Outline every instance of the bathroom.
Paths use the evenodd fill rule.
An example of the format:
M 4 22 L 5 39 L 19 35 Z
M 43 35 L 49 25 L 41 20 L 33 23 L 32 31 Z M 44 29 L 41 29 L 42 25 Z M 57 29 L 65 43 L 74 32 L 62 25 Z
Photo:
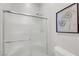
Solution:
M 72 4 L 73 3 L 0 3 L 0 56 L 78 56 L 79 54 L 78 49 L 79 51 L 78 40 L 79 42 L 78 38 L 79 40 L 79 34 L 69 33 L 57 33 L 56 30 L 56 12 L 57 12 L 68 6 Z

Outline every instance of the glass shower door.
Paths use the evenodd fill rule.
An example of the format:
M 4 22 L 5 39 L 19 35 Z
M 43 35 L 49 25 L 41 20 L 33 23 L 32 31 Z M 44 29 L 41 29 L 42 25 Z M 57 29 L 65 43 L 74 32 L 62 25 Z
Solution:
M 47 44 L 46 40 L 48 40 L 44 37 L 47 37 L 47 33 L 46 35 L 45 33 L 44 29 L 45 30 L 44 26 L 45 28 L 44 24 L 47 24 L 45 22 L 46 20 L 45 19 L 43 20 L 44 19 L 28 16 L 20 15 L 13 13 L 4 12 L 4 55 L 8 55 L 19 56 L 24 56 L 39 55 L 47 55 L 47 48 L 46 44 Z
M 32 48 L 31 52 L 32 50 L 32 55 L 35 56 L 43 56 L 47 55 L 47 33 L 46 35 L 47 27 L 45 26 L 46 24 L 46 19 L 34 18 L 32 18 L 33 22 L 32 26 L 31 24 L 31 29 L 30 34 L 31 32 L 30 36 L 31 34 L 30 38 L 31 36 L 31 47 L 32 45 L 31 50 Z
M 15 14 L 6 12 L 4 14 L 4 55 L 16 55 L 14 56 L 19 55 L 30 55 L 31 53 L 30 48 L 31 50 L 30 46 L 30 42 L 32 41 L 30 41 L 29 32 L 30 31 L 29 27 L 31 23 L 31 20 L 30 22 L 31 17 L 20 15 Z

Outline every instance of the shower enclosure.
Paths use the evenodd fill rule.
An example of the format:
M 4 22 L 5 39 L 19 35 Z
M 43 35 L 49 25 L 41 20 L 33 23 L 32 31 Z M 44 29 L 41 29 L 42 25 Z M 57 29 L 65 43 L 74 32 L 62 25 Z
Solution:
M 48 45 L 47 36 L 48 38 L 47 31 L 47 18 L 42 17 L 38 16 L 23 14 L 15 12 L 4 10 L 3 13 L 3 55 L 7 56 L 11 56 L 9 55 L 14 56 L 43 56 L 48 55 Z

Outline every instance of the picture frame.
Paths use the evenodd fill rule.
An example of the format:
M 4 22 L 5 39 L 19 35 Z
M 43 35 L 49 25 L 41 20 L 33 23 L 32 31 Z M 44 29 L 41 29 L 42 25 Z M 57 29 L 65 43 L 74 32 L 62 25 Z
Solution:
M 56 32 L 59 33 L 79 33 L 79 15 L 78 17 L 79 13 L 79 10 L 78 12 L 79 8 L 79 4 L 78 3 L 74 3 L 70 5 L 61 10 L 56 13 Z

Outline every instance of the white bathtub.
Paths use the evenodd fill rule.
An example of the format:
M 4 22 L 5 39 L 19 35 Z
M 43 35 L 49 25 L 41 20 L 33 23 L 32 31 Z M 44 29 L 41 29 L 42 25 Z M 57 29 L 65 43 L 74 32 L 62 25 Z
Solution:
M 76 56 L 74 54 L 61 47 L 59 46 L 55 46 L 54 48 L 55 52 L 54 50 L 55 54 L 55 56 Z

